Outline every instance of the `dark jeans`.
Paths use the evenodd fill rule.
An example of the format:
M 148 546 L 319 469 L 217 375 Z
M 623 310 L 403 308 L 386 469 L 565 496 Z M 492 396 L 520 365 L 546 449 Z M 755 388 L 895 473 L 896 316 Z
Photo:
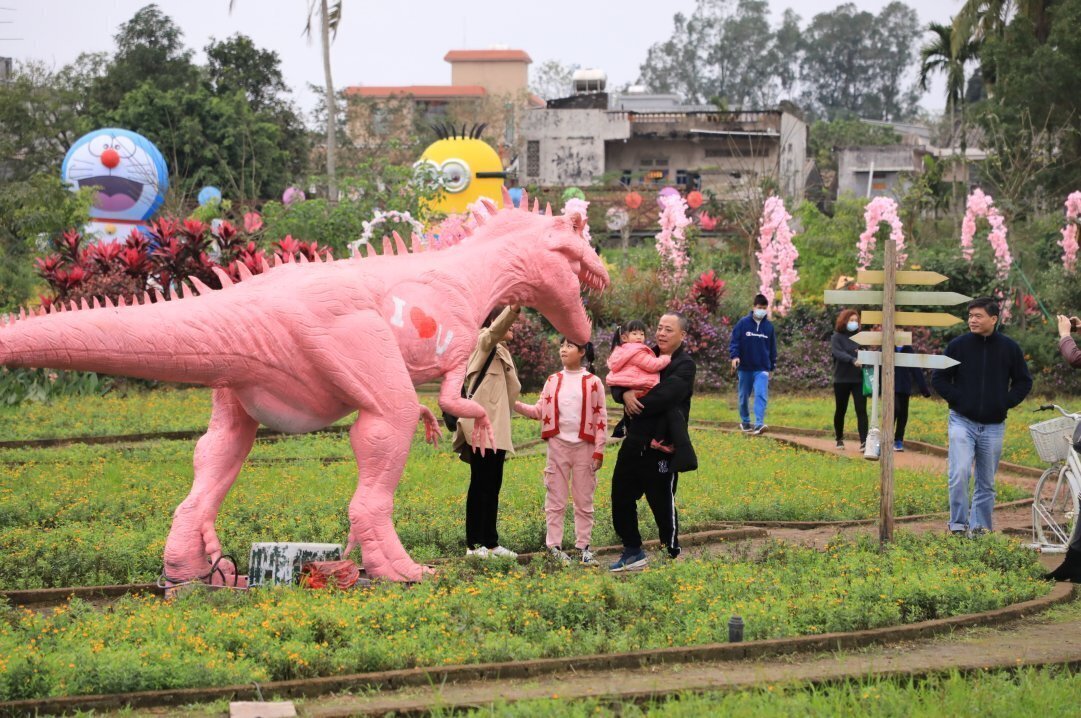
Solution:
M 910 395 L 906 394 L 895 393 L 895 441 L 903 441 L 907 424 L 909 411 Z
M 480 452 L 472 451 L 470 455 L 470 482 L 466 503 L 466 545 L 471 549 L 481 545 L 491 549 L 499 545 L 498 535 L 496 527 L 500 489 L 501 489 L 506 450 L 493 451 L 489 450 L 482 456 Z
M 613 472 L 611 497 L 613 525 L 625 548 L 634 549 L 642 547 L 642 539 L 638 529 L 637 502 L 644 494 L 657 524 L 660 542 L 668 548 L 670 555 L 675 556 L 681 553 L 678 538 L 678 519 L 674 498 L 678 482 L 678 474 L 669 470 L 672 455 L 654 450 L 633 439 L 625 439 L 620 449 Z
M 857 419 L 857 426 L 861 444 L 866 441 L 868 430 L 868 417 L 866 407 L 866 398 L 863 394 L 862 383 L 834 383 L 835 403 L 834 426 L 836 441 L 842 441 L 844 431 L 844 421 L 848 406 L 849 396 L 851 395 L 853 404 Z

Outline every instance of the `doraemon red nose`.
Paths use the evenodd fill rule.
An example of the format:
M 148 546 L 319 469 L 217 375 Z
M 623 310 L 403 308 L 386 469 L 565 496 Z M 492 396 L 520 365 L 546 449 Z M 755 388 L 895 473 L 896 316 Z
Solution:
M 114 148 L 108 148 L 103 151 L 100 157 L 101 164 L 110 169 L 116 168 L 120 161 L 120 155 Z

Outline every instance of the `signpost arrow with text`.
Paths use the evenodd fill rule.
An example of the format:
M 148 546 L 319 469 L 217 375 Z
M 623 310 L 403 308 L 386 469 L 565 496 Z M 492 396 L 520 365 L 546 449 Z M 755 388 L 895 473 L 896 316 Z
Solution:
M 894 313 L 896 324 L 906 326 L 949 326 L 963 321 L 958 317 L 945 313 L 923 312 L 907 312 L 899 311 Z M 883 323 L 883 312 L 868 310 L 860 313 L 860 323 L 867 325 L 877 325 Z
M 882 331 L 861 331 L 851 337 L 854 342 L 862 346 L 883 346 L 883 341 Z M 912 333 L 904 331 L 895 331 L 895 346 L 906 346 L 912 344 Z
M 895 284 L 932 286 L 947 280 L 947 276 L 931 271 L 905 271 L 897 270 Z M 885 280 L 885 272 L 881 270 L 857 270 L 857 282 L 863 284 L 883 284 Z
M 971 297 L 954 292 L 916 291 L 897 290 L 896 294 L 895 305 L 954 305 L 970 301 Z M 824 294 L 824 301 L 828 304 L 883 304 L 883 292 L 879 290 L 826 290 Z
M 943 355 L 897 353 L 895 357 L 897 366 L 924 369 L 945 369 L 959 364 L 959 361 Z M 882 352 L 865 350 L 859 350 L 858 359 L 863 365 L 876 366 L 881 364 Z

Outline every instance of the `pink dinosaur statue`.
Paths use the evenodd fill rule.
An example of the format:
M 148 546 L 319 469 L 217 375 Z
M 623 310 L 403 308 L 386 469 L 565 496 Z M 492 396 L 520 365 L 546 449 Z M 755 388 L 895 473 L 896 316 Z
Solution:
M 427 252 L 415 236 L 410 254 L 399 236 L 383 240 L 384 254 L 325 262 L 283 263 L 253 276 L 242 266 L 238 285 L 218 271 L 224 289 L 214 290 L 195 278 L 179 300 L 106 303 L 26 313 L 0 329 L 0 364 L 93 371 L 214 387 L 209 431 L 195 445 L 193 489 L 176 510 L 164 551 L 165 575 L 173 583 L 204 578 L 223 552 L 214 527 L 218 511 L 250 451 L 259 425 L 296 434 L 322 428 L 353 412 L 360 412 L 350 430 L 350 443 L 358 463 L 358 486 L 349 505 L 350 528 L 345 556 L 359 545 L 367 574 L 398 580 L 418 580 L 427 569 L 413 561 L 401 544 L 392 522 L 393 500 L 410 448 L 419 409 L 414 385 L 443 378 L 438 401 L 443 411 L 476 420 L 471 445 L 483 448 L 493 442 L 491 424 L 482 406 L 460 396 L 466 364 L 484 317 L 497 305 L 515 303 L 537 309 L 562 333 L 578 343 L 588 341 L 592 329 L 581 302 L 580 290 L 602 291 L 610 282 L 605 268 L 583 235 L 587 218 L 575 212 L 562 216 L 516 209 L 506 197 L 504 210 L 474 211 L 476 228 L 458 245 Z M 433 415 L 420 408 L 429 441 L 439 432 Z

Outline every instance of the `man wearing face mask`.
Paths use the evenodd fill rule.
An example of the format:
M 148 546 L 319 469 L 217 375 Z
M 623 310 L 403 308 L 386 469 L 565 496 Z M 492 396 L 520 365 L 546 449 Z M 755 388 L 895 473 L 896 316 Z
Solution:
M 1007 410 L 1020 404 L 1032 388 L 1032 380 L 1022 351 L 1016 342 L 996 331 L 1000 307 L 992 297 L 980 297 L 968 304 L 968 324 L 970 332 L 951 340 L 944 354 L 959 361 L 959 365 L 935 371 L 932 376 L 932 386 L 948 403 L 948 477 L 950 510 L 949 531 L 958 536 L 985 534 L 992 529 L 992 511 L 995 499 L 995 475 L 1002 451 Z M 968 497 L 970 480 L 974 475 L 975 486 L 970 507 Z
M 768 382 L 776 363 L 776 345 L 774 327 L 768 319 L 768 299 L 760 293 L 754 298 L 751 312 L 737 322 L 732 332 L 729 349 L 732 367 L 738 374 L 738 401 L 741 431 L 757 435 L 763 433 L 767 427 L 764 422 L 768 399 Z M 751 423 L 748 401 L 753 391 L 754 397 L 755 422 Z

